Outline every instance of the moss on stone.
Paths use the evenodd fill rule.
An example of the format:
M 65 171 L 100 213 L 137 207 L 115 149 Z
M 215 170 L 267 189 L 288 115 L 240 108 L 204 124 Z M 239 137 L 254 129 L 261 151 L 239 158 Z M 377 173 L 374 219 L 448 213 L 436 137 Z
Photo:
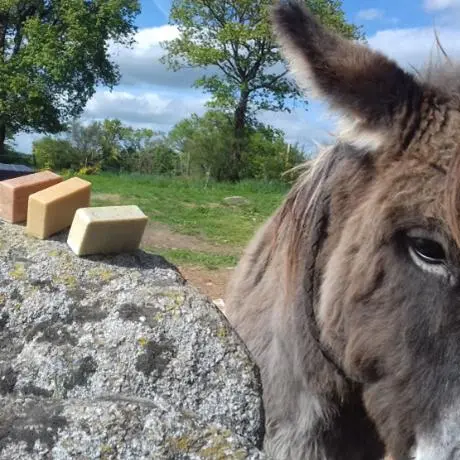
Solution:
M 169 445 L 170 449 L 177 453 L 188 453 L 192 450 L 196 440 L 188 436 L 179 436 L 181 437 L 169 438 L 166 443 Z
M 11 277 L 16 280 L 25 279 L 26 276 L 25 267 L 23 263 L 15 263 L 13 270 L 9 272 L 10 277 Z
M 116 275 L 112 270 L 101 268 L 96 268 L 88 271 L 88 276 L 98 278 L 102 281 L 106 282 L 110 281 L 116 277 Z
M 157 322 L 162 322 L 164 319 L 164 314 L 160 312 L 159 312 L 154 315 L 154 320 Z
M 138 339 L 138 342 L 141 347 L 145 348 L 149 342 L 148 338 L 142 337 Z
M 114 458 L 115 453 L 116 455 L 116 450 L 111 446 L 107 444 L 103 444 L 100 448 L 100 460 L 107 460 L 111 458 Z
M 240 460 L 244 460 L 246 457 L 246 453 L 244 449 L 234 450 L 234 447 L 229 440 L 233 434 L 228 430 L 218 431 L 214 429 L 210 429 L 207 433 L 209 436 L 209 443 L 198 452 L 199 456 L 204 459 L 221 460 L 229 459 Z
M 59 284 L 63 284 L 68 288 L 74 289 L 78 286 L 78 282 L 75 276 L 71 275 L 64 274 L 59 277 L 54 277 L 53 279 L 53 283 L 58 285 Z
M 217 335 L 220 339 L 224 339 L 228 337 L 229 333 L 226 327 L 224 326 L 222 326 L 218 328 Z

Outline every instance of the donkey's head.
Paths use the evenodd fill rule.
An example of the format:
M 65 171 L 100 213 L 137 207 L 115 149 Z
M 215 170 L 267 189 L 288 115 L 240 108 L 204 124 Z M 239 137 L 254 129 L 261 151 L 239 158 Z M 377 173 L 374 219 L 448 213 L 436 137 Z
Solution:
M 413 455 L 416 460 L 437 460 L 460 459 L 460 227 L 459 223 L 460 143 L 460 75 L 451 64 L 424 80 L 409 74 L 388 58 L 360 44 L 345 40 L 323 28 L 299 2 L 285 2 L 275 7 L 273 16 L 277 38 L 300 86 L 327 101 L 343 115 L 344 125 L 338 140 L 347 146 L 349 158 L 329 179 L 328 204 L 328 221 L 323 249 L 315 316 L 321 332 L 320 340 L 334 352 L 346 374 L 363 382 L 364 404 L 388 449 L 398 459 Z

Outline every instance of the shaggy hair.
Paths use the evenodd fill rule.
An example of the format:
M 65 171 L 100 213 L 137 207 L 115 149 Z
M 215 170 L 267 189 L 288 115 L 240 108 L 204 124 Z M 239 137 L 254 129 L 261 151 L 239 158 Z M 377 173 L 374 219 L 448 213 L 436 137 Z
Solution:
M 274 30 L 285 56 L 302 88 L 326 100 L 344 116 L 344 127 L 333 146 L 323 149 L 309 170 L 303 173 L 278 210 L 261 228 L 244 253 L 227 290 L 225 313 L 252 353 L 261 371 L 266 417 L 265 449 L 276 459 L 379 460 L 388 452 L 397 460 L 411 456 L 426 432 L 431 434 L 460 392 L 460 223 L 460 70 L 446 58 L 444 66 L 431 65 L 421 76 L 408 73 L 391 60 L 361 44 L 347 41 L 323 28 L 302 4 L 293 1 L 277 4 L 273 14 Z M 424 241 L 433 241 L 445 250 L 445 263 L 431 266 L 413 253 L 413 231 L 420 232 Z

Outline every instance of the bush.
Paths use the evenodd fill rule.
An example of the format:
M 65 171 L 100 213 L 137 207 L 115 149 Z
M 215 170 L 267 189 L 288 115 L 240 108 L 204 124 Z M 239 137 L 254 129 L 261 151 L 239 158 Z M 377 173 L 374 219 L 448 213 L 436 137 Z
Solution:
M 101 171 L 101 166 L 100 164 L 96 164 L 96 165 L 89 166 L 85 166 L 79 169 L 77 173 L 77 174 L 82 175 L 96 175 L 100 173 Z

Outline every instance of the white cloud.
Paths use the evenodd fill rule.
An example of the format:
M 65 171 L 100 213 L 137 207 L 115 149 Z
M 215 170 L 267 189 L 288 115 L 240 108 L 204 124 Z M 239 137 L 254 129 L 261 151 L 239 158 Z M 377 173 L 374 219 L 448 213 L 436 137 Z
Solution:
M 460 7 L 460 0 L 424 0 L 424 7 L 428 10 L 434 10 L 432 11 L 440 10 L 444 10 L 449 8 L 453 8 Z
M 384 14 L 384 11 L 380 9 L 375 8 L 371 8 L 369 9 L 365 9 L 358 11 L 357 15 L 358 19 L 364 20 L 366 21 L 370 21 L 383 18 Z
M 368 42 L 371 47 L 382 52 L 388 56 L 394 59 L 401 65 L 406 68 L 413 66 L 419 70 L 428 62 L 431 53 L 435 59 L 437 51 L 435 37 L 435 30 L 431 27 L 425 28 L 391 29 L 379 31 L 368 39 Z M 441 44 L 452 59 L 460 59 L 460 30 L 456 28 L 443 27 L 437 29 Z
M 90 100 L 86 107 L 83 117 L 87 119 L 93 119 L 118 118 L 128 125 L 145 124 L 166 130 L 183 118 L 187 117 L 194 113 L 202 114 L 205 110 L 205 104 L 208 99 L 198 92 L 187 93 L 183 94 L 179 93 L 173 96 L 165 95 L 153 92 L 147 92 L 136 94 L 124 91 L 100 91 Z
M 160 42 L 172 40 L 178 37 L 179 33 L 176 27 L 171 25 L 164 25 L 157 27 L 145 28 L 138 31 L 135 37 L 135 42 L 132 48 L 111 45 L 110 50 L 111 57 L 119 66 L 122 77 L 121 84 L 133 86 L 140 85 L 150 85 L 179 88 L 190 88 L 194 82 L 204 74 L 210 72 L 210 70 L 185 68 L 177 72 L 168 69 L 165 65 L 160 62 L 160 58 L 165 54 L 165 50 L 161 47 Z

